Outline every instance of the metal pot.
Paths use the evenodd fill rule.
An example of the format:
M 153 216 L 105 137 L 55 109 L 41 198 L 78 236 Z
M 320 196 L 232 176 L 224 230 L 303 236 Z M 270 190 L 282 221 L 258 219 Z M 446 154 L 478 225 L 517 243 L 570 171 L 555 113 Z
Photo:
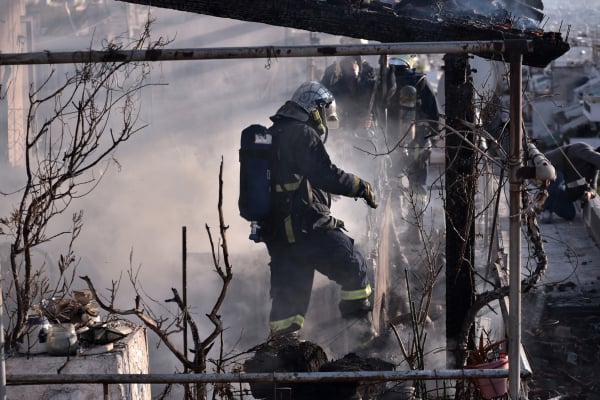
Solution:
M 47 346 L 47 351 L 49 355 L 63 356 L 76 354 L 78 347 L 78 340 L 74 324 L 68 323 L 61 324 L 51 324 L 48 329 Z

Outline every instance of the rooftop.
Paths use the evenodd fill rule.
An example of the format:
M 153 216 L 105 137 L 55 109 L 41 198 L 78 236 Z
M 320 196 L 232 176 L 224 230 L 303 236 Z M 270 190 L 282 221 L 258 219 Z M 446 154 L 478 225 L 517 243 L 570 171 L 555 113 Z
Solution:
M 600 270 L 600 250 L 597 243 L 600 238 L 600 201 L 596 198 L 591 201 L 590 206 L 580 211 L 574 221 L 567 221 L 555 216 L 552 222 L 539 225 L 548 261 L 547 271 L 537 287 L 522 297 L 522 340 L 534 373 L 530 383 L 530 398 L 583 398 L 597 391 L 600 378 L 600 352 Z M 523 242 L 523 269 L 532 263 L 527 247 L 529 243 Z

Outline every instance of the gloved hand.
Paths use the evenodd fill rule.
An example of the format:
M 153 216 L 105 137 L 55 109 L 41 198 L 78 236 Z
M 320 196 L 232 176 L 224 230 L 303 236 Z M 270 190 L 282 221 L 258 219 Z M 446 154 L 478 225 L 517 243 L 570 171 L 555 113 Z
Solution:
M 337 219 L 332 217 L 334 229 L 339 229 L 347 232 L 344 221 Z
M 376 202 L 375 195 L 372 189 L 370 184 L 366 181 L 362 180 L 361 182 L 361 186 L 362 186 L 361 190 L 359 193 L 359 197 L 363 198 L 371 208 L 376 208 L 379 206 Z
M 582 200 L 587 201 L 588 201 L 591 199 L 596 197 L 596 193 L 594 191 L 590 190 L 589 190 L 585 192 L 584 192 L 582 196 Z

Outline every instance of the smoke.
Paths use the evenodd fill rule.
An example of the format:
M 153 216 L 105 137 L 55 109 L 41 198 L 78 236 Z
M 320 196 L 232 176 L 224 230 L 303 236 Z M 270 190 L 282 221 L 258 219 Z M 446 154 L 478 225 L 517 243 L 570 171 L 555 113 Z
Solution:
M 221 284 L 214 271 L 205 225 L 209 226 L 214 238 L 218 238 L 219 222 L 217 212 L 219 167 L 223 161 L 223 209 L 235 277 L 222 313 L 228 346 L 236 343 L 241 350 L 262 340 L 267 336 L 267 317 L 270 306 L 268 292 L 268 257 L 264 246 L 248 241 L 249 225 L 239 215 L 237 207 L 239 134 L 244 127 L 253 123 L 270 124 L 268 119 L 302 81 L 310 78 L 307 59 L 190 61 L 153 63 L 152 81 L 159 85 L 146 89 L 141 105 L 143 118 L 148 127 L 120 148 L 115 156 L 119 163 L 108 170 L 99 186 L 90 194 L 73 203 L 71 211 L 84 210 L 84 227 L 74 249 L 81 260 L 77 275 L 89 275 L 101 291 L 131 268 L 140 268 L 139 279 L 146 292 L 159 302 L 172 297 L 171 288 L 181 288 L 183 226 L 187 232 L 189 304 L 194 315 L 202 324 L 202 334 L 212 328 L 203 318 L 214 302 Z M 152 28 L 152 38 L 173 38 L 172 48 L 298 44 L 310 44 L 310 34 L 306 32 L 161 9 L 150 8 L 150 12 L 156 21 Z M 103 39 L 125 30 L 127 11 L 136 10 L 143 16 L 149 9 L 117 2 L 106 3 L 85 25 L 82 20 L 58 11 L 43 25 L 64 29 L 37 33 L 33 50 L 72 50 L 88 48 L 92 42 L 97 50 Z M 350 234 L 360 247 L 364 245 L 366 205 L 350 199 L 341 199 L 334 202 L 333 213 L 345 221 Z M 314 296 L 307 322 L 308 332 L 318 332 L 320 318 L 335 314 L 335 299 L 326 294 Z M 149 346 L 153 356 L 151 372 L 172 372 L 176 365 L 165 353 Z M 64 248 L 64 241 L 56 240 L 41 249 L 49 271 L 56 266 L 56 261 Z M 351 173 L 356 164 L 336 147 L 334 136 L 328 144 L 334 162 Z M 3 170 L 0 190 L 8 192 L 19 187 L 19 170 Z M 133 295 L 124 280 L 118 300 L 120 309 L 133 307 Z M 1 216 L 7 215 L 15 196 L 0 204 Z M 36 74 L 41 80 L 51 71 L 51 66 L 36 67 Z M 328 302 L 329 313 L 319 315 L 317 301 Z M 320 72 L 331 60 L 320 58 L 315 61 Z M 317 279 L 315 290 L 331 285 L 326 280 Z M 337 38 L 321 35 L 321 42 L 337 43 Z M 55 228 L 66 225 L 61 220 Z
M 234 278 L 221 313 L 225 329 L 226 348 L 236 346 L 240 351 L 265 340 L 268 334 L 269 288 L 268 257 L 264 244 L 256 244 L 249 240 L 249 223 L 241 218 L 237 209 L 239 164 L 238 154 L 241 129 L 252 123 L 270 124 L 269 119 L 300 83 L 311 78 L 308 60 L 300 59 L 217 60 L 153 63 L 151 78 L 156 85 L 145 89 L 141 103 L 141 117 L 147 128 L 120 147 L 114 156 L 118 164 L 111 164 L 98 187 L 88 195 L 73 202 L 69 211 L 50 226 L 54 232 L 69 227 L 70 214 L 80 209 L 84 211 L 84 227 L 75 245 L 76 254 L 80 259 L 77 276 L 88 275 L 104 295 L 115 280 L 122 279 L 116 306 L 122 309 L 133 308 L 135 296 L 128 282 L 127 270 L 138 271 L 139 284 L 150 298 L 157 301 L 155 312 L 168 314 L 173 311 L 157 304 L 172 297 L 171 288 L 177 288 L 181 294 L 183 227 L 186 231 L 188 303 L 205 336 L 213 327 L 205 317 L 216 300 L 221 284 L 214 270 L 206 226 L 210 228 L 218 252 L 219 224 L 217 204 L 219 197 L 219 167 L 223 162 L 223 209 Z M 172 48 L 298 44 L 310 44 L 310 34 L 306 32 L 184 13 L 176 11 L 150 8 L 151 16 L 156 19 L 151 29 L 153 39 L 170 38 Z M 94 15 L 94 29 L 84 30 L 83 17 L 73 10 L 69 18 L 62 9 L 43 15 L 43 26 L 53 27 L 33 41 L 33 50 L 79 50 L 91 47 L 100 50 L 102 41 L 125 31 L 127 11 L 145 15 L 147 8 L 114 2 L 103 4 L 103 14 Z M 156 338 L 149 332 L 152 373 L 172 372 L 179 366 L 163 347 L 156 351 Z M 57 238 L 41 248 L 49 275 L 56 276 L 57 260 L 66 247 L 66 238 Z M 358 232 L 363 222 L 355 222 L 350 210 L 366 209 L 366 205 L 339 201 L 333 211 L 346 220 L 351 231 Z M 71 66 L 35 66 L 35 75 L 42 80 L 55 68 L 55 78 L 59 83 Z M 23 182 L 22 170 L 16 169 L 2 181 L 2 192 L 14 191 Z M 2 216 L 6 215 L 19 196 L 12 196 L 1 205 Z M 320 59 L 314 61 L 320 71 L 332 60 Z M 337 38 L 322 35 L 322 41 L 337 42 Z M 86 285 L 76 278 L 75 290 Z M 318 70 L 313 77 L 320 78 Z

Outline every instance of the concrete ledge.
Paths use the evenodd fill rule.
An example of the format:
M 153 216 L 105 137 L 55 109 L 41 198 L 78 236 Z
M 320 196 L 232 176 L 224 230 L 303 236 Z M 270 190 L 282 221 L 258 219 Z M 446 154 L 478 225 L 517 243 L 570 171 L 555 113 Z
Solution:
M 25 375 L 58 374 L 59 368 L 61 374 L 149 374 L 148 348 L 145 328 L 137 327 L 128 336 L 114 343 L 114 349 L 102 353 L 87 355 L 85 351 L 69 358 L 62 356 L 51 356 L 44 354 L 28 356 L 16 356 L 6 359 L 6 371 L 8 375 Z M 103 385 L 77 384 L 58 384 L 50 385 L 7 386 L 7 398 L 14 400 L 46 399 L 51 400 L 78 399 L 104 399 Z M 110 384 L 109 389 L 110 400 L 151 400 L 151 389 L 149 384 Z M 93 353 L 99 349 L 91 348 L 88 353 Z
M 584 208 L 582 211 L 582 215 L 584 222 L 590 233 L 596 245 L 600 246 L 600 199 L 596 198 L 589 200 L 589 207 Z

